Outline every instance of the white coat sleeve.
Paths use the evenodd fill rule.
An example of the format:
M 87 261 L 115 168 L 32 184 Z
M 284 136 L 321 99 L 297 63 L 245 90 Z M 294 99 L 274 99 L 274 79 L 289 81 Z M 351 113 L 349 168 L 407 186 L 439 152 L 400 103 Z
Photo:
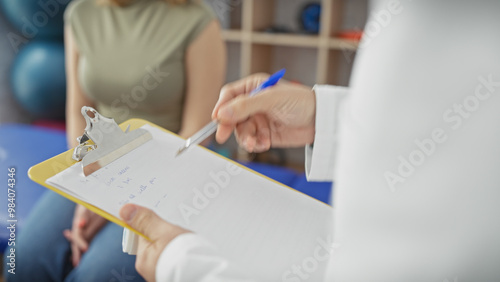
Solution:
M 341 106 L 348 93 L 348 88 L 339 86 L 321 85 L 317 85 L 313 87 L 316 97 L 316 107 L 315 134 L 314 145 L 307 145 L 305 149 L 305 168 L 308 181 L 333 181 L 333 170 L 335 158 L 337 134 L 337 127 L 339 120 L 339 114 Z
M 244 281 L 255 281 L 246 277 L 242 269 L 236 266 L 227 259 L 218 254 L 217 249 L 209 242 L 199 235 L 194 233 L 186 233 L 177 237 L 168 244 L 161 254 L 157 262 L 156 269 L 156 281 L 160 282 L 165 281 L 173 282 L 194 281 L 198 282 L 219 281 L 223 282 L 228 281 L 233 281 L 237 282 Z

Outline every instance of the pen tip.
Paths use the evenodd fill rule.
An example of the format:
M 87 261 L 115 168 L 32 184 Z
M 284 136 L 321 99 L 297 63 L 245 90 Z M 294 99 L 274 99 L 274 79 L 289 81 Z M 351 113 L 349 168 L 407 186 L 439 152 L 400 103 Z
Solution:
M 185 149 L 185 147 L 184 147 L 180 149 L 179 149 L 176 154 L 175 157 L 179 156 Z

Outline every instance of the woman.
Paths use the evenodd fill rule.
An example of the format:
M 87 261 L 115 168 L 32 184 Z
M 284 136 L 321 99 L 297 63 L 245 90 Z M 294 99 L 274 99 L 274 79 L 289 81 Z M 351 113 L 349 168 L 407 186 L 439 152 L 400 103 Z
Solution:
M 142 118 L 157 124 L 184 137 L 188 137 L 210 121 L 210 114 L 225 76 L 225 48 L 221 38 L 219 25 L 208 8 L 201 4 L 184 0 L 112 0 L 106 1 L 78 0 L 71 3 L 65 14 L 65 33 L 67 88 L 67 133 L 69 147 L 77 146 L 76 138 L 83 133 L 85 122 L 80 112 L 82 106 L 94 106 L 103 116 L 112 117 L 119 123 L 131 118 Z M 21 281 L 59 281 L 63 280 L 108 281 L 138 281 L 143 279 L 134 271 L 135 256 L 124 255 L 121 250 L 121 228 L 86 209 L 48 191 L 33 212 L 18 240 L 18 270 L 16 275 L 9 275 L 9 279 Z

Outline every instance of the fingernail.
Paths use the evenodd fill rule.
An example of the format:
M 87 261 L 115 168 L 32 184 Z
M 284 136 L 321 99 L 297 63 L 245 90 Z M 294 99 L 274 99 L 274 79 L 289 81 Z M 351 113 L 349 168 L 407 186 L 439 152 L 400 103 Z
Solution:
M 232 109 L 228 107 L 223 107 L 225 108 L 220 109 L 218 115 L 219 118 L 230 119 L 231 119 L 233 115 L 233 111 Z
M 121 211 L 121 215 L 124 220 L 128 222 L 132 220 L 137 212 L 137 207 L 134 205 L 127 205 L 123 207 Z
M 212 115 L 210 115 L 214 118 L 218 115 L 218 111 L 217 113 L 216 109 L 218 105 L 218 102 L 214 107 L 213 112 L 212 110 Z
M 248 151 L 251 152 L 253 152 L 255 149 L 255 140 L 250 136 L 246 138 L 245 142 L 245 146 L 246 146 Z

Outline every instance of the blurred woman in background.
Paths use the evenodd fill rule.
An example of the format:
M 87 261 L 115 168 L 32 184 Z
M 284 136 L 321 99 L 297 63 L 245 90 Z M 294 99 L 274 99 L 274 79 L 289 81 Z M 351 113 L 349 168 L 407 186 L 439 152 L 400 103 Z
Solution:
M 91 106 L 104 116 L 114 118 L 118 124 L 130 118 L 140 118 L 148 120 L 187 138 L 211 120 L 211 113 L 225 78 L 225 46 L 221 38 L 220 28 L 212 12 L 203 4 L 186 0 L 76 0 L 69 5 L 65 13 L 65 41 L 67 85 L 67 134 L 69 147 L 75 147 L 85 128 L 85 121 L 81 114 L 81 106 Z M 135 257 L 123 253 L 121 249 L 122 228 L 92 212 L 52 192 L 46 192 L 33 211 L 18 239 L 17 250 L 18 267 L 16 275 L 9 275 L 9 279 L 21 281 L 139 281 L 143 279 L 134 270 Z

